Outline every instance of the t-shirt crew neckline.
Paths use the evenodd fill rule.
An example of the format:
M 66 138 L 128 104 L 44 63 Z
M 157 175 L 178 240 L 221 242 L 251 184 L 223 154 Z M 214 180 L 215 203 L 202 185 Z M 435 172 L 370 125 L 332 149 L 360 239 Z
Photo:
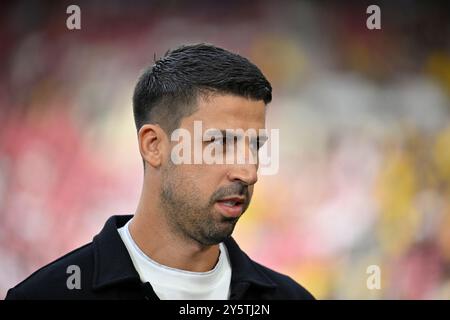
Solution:
M 166 295 L 166 290 L 179 292 L 173 296 L 190 298 L 209 299 L 227 299 L 229 294 L 229 284 L 231 280 L 231 269 L 227 249 L 223 243 L 219 244 L 220 251 L 218 261 L 212 270 L 204 272 L 196 272 L 173 268 L 159 263 L 154 260 L 143 252 L 136 243 L 129 232 L 129 225 L 132 220 L 129 220 L 124 227 L 117 229 L 128 250 L 133 263 L 139 275 L 142 282 L 150 282 L 159 298 L 164 298 Z

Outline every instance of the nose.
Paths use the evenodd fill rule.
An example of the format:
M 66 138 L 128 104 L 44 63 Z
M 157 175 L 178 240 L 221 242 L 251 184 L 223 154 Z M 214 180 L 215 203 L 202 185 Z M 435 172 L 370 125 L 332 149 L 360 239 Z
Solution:
M 258 178 L 257 173 L 257 165 L 255 164 L 243 164 L 241 165 L 236 165 L 232 167 L 229 171 L 227 176 L 230 181 L 234 181 L 238 180 L 249 186 L 253 185 L 257 182 Z

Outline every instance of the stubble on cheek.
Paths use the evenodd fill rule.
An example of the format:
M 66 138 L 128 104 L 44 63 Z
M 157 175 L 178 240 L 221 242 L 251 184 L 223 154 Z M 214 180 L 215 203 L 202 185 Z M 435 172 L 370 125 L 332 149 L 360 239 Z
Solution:
M 171 230 L 175 233 L 187 239 L 193 239 L 198 242 L 204 244 L 213 244 L 224 233 L 228 233 L 230 227 L 223 224 L 218 213 L 214 208 L 214 202 L 209 199 L 202 199 L 202 193 L 195 184 L 189 181 L 195 181 L 193 177 L 188 175 L 182 175 L 174 165 L 164 169 L 163 174 L 163 184 L 160 197 L 161 199 L 161 206 L 166 217 L 167 222 Z M 224 223 L 229 224 L 229 222 Z

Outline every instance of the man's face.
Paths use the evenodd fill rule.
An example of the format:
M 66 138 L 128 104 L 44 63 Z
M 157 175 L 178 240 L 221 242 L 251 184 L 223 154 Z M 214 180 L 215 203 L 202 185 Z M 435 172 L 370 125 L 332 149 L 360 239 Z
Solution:
M 245 164 L 238 164 L 235 157 L 231 164 L 224 160 L 224 164 L 207 164 L 203 162 L 199 164 L 175 164 L 169 159 L 162 167 L 161 207 L 166 214 L 170 226 L 175 232 L 204 245 L 210 245 L 220 243 L 231 235 L 238 220 L 249 205 L 257 178 L 258 162 L 249 163 L 248 155 L 255 150 L 249 139 L 242 139 L 242 145 L 246 150 Z M 235 131 L 240 128 L 245 132 L 250 129 L 254 129 L 258 135 L 260 129 L 265 129 L 265 105 L 263 101 L 256 101 L 233 95 L 211 95 L 206 99 L 202 98 L 198 99 L 198 108 L 196 112 L 188 117 L 182 119 L 180 127 L 189 131 L 192 138 L 192 157 L 194 157 L 194 143 L 194 121 L 201 121 L 203 133 L 215 129 L 222 130 L 231 129 Z M 230 152 L 230 145 L 224 145 L 222 151 L 224 156 Z M 203 151 L 212 142 L 205 141 L 200 143 Z M 234 149 L 235 156 L 239 152 L 236 145 Z M 176 143 L 172 141 L 171 150 Z

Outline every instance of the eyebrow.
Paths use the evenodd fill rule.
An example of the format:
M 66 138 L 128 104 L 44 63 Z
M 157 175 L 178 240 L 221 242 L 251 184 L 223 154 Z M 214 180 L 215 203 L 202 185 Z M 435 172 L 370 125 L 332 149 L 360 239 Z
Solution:
M 234 133 L 235 129 L 207 129 L 204 133 L 208 136 L 222 135 L 220 136 L 228 138 L 233 138 L 237 137 L 238 138 L 242 138 L 242 135 Z M 259 135 L 256 137 L 259 144 L 262 145 L 268 140 L 268 136 L 265 134 L 261 135 Z M 259 131 L 255 129 L 254 129 L 252 130 Z M 244 131 L 245 132 L 248 130 Z

